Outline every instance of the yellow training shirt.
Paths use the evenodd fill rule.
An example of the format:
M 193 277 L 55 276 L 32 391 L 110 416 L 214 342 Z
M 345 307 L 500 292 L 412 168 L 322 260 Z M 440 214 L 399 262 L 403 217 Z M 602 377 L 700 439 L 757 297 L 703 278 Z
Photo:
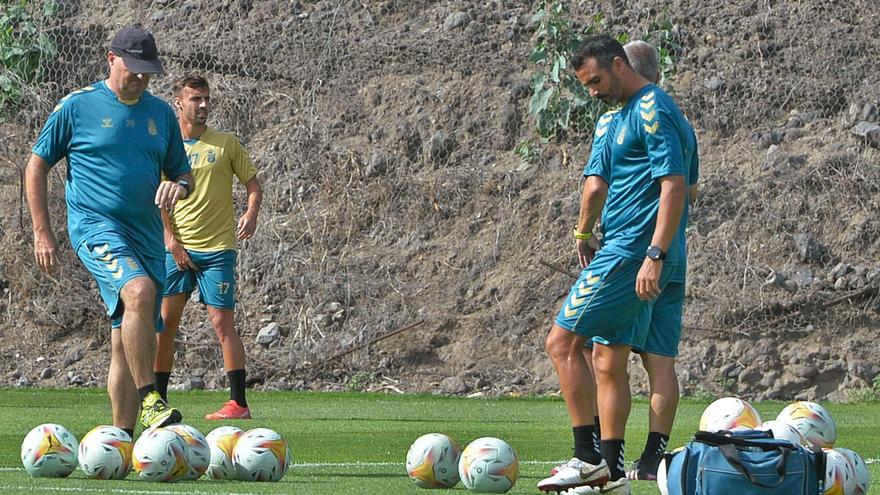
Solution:
M 233 205 L 233 174 L 242 183 L 246 183 L 257 174 L 254 164 L 239 140 L 235 135 L 208 129 L 196 140 L 184 141 L 196 186 L 191 195 L 176 204 L 171 217 L 174 236 L 186 249 L 198 251 L 216 251 L 236 249 L 236 224 Z

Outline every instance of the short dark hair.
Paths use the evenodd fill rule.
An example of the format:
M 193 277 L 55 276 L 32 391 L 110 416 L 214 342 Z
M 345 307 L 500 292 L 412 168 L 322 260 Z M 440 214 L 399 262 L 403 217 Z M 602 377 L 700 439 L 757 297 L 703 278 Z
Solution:
M 179 97 L 183 88 L 188 87 L 194 89 L 209 88 L 209 83 L 202 75 L 192 73 L 194 74 L 187 74 L 175 80 L 172 87 L 172 92 L 175 96 Z
M 614 57 L 620 57 L 628 66 L 630 64 L 625 51 L 620 42 L 608 35 L 595 35 L 585 39 L 576 51 L 572 61 L 572 65 L 575 71 L 580 70 L 588 58 L 594 58 L 600 66 L 605 69 L 610 69 Z

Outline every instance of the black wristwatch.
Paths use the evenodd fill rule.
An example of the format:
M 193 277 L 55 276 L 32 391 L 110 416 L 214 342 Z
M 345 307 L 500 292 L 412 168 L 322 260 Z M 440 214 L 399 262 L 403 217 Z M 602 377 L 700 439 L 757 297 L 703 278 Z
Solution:
M 189 196 L 191 192 L 190 187 L 191 187 L 189 181 L 182 179 L 180 179 L 176 181 L 177 184 L 183 187 L 186 191 L 186 197 L 188 197 Z
M 657 261 L 663 260 L 666 258 L 667 254 L 658 247 L 659 246 L 651 245 L 646 249 L 646 256 L 651 259 Z

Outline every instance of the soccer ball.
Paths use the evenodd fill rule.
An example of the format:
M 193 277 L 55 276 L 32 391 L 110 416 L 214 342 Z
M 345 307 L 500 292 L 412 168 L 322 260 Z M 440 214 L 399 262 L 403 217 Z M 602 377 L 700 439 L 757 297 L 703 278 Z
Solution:
M 256 481 L 278 481 L 286 474 L 290 461 L 290 455 L 287 440 L 275 431 L 265 428 L 254 428 L 241 435 L 235 445 L 232 459 L 238 479 Z
M 410 479 L 420 488 L 451 488 L 459 482 L 459 476 L 458 467 L 461 454 L 461 449 L 453 439 L 446 435 L 435 433 L 429 433 L 418 438 L 411 446 L 406 457 L 406 469 Z
M 78 454 L 79 467 L 89 478 L 106 480 L 111 479 L 124 479 L 132 469 L 132 457 L 133 443 L 130 435 L 120 428 L 113 426 L 104 425 L 95 427 L 86 434 L 79 445 Z
M 189 454 L 188 461 L 189 471 L 181 478 L 184 480 L 195 480 L 202 476 L 206 471 L 210 463 L 211 457 L 211 453 L 205 436 L 198 430 L 190 425 L 178 423 L 170 425 L 166 428 L 176 433 L 182 438 L 187 445 Z
M 757 430 L 770 431 L 772 432 L 774 438 L 786 440 L 795 445 L 802 445 L 807 446 L 809 445 L 798 430 L 793 425 L 776 420 L 768 420 L 756 428 Z
M 699 422 L 699 430 L 712 432 L 727 431 L 738 429 L 753 429 L 762 423 L 760 416 L 756 410 L 747 402 L 735 397 L 725 397 L 712 402 L 704 411 Z
M 215 479 L 235 479 L 235 469 L 232 461 L 234 448 L 238 440 L 244 432 L 240 429 L 233 426 L 222 426 L 210 431 L 206 438 L 210 452 L 210 462 L 206 472 L 208 477 Z
M 152 428 L 144 431 L 135 443 L 133 450 L 133 466 L 140 479 L 150 481 L 174 482 L 186 475 L 189 469 L 187 461 L 189 455 L 187 446 L 183 439 L 175 432 L 166 428 Z
M 799 401 L 786 406 L 779 414 L 776 419 L 795 427 L 809 444 L 821 448 L 833 448 L 836 438 L 836 428 L 833 419 L 826 409 L 817 403 L 805 401 Z
M 853 464 L 850 461 L 843 453 L 833 449 L 823 449 L 826 455 L 826 468 L 824 490 L 823 495 L 849 495 L 853 493 L 856 487 L 856 477 Z
M 74 435 L 61 425 L 46 423 L 33 428 L 25 437 L 22 443 L 20 454 L 22 463 L 26 471 L 34 477 L 66 477 L 77 467 L 77 458 L 78 442 Z
M 854 495 L 867 495 L 869 486 L 869 471 L 866 463 L 862 457 L 859 454 L 852 450 L 844 448 L 836 448 L 837 451 L 847 457 L 853 467 L 855 475 L 855 488 L 853 492 Z
M 459 464 L 459 475 L 465 487 L 474 492 L 493 493 L 505 493 L 515 485 L 519 471 L 519 464 L 517 456 L 512 447 L 502 440 L 491 437 L 483 437 L 473 441 L 462 452 Z

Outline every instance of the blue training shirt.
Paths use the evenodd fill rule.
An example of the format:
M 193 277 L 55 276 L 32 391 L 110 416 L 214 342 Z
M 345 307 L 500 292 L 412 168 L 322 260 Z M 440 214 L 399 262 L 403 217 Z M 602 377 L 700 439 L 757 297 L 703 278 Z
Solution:
M 63 156 L 68 158 L 65 192 L 68 215 L 68 231 L 74 250 L 88 237 L 106 231 L 118 232 L 130 242 L 130 248 L 147 257 L 164 259 L 163 229 L 159 208 L 153 203 L 162 173 L 173 179 L 190 171 L 176 117 L 167 103 L 145 91 L 137 103 L 130 105 L 121 102 L 105 82 L 101 81 L 71 93 L 62 99 L 47 120 L 32 151 L 53 167 Z
M 584 176 L 598 175 L 609 184 L 608 197 L 602 212 L 605 249 L 621 256 L 633 259 L 643 259 L 654 232 L 660 193 L 659 178 L 672 175 L 684 175 L 686 185 L 696 184 L 698 177 L 698 160 L 696 138 L 692 128 L 671 98 L 656 85 L 650 84 L 636 92 L 621 108 L 606 112 L 597 123 L 590 159 L 584 170 Z M 674 280 L 684 281 L 686 259 L 685 238 L 688 210 L 686 201 L 677 233 L 669 248 L 667 263 L 680 265 Z

